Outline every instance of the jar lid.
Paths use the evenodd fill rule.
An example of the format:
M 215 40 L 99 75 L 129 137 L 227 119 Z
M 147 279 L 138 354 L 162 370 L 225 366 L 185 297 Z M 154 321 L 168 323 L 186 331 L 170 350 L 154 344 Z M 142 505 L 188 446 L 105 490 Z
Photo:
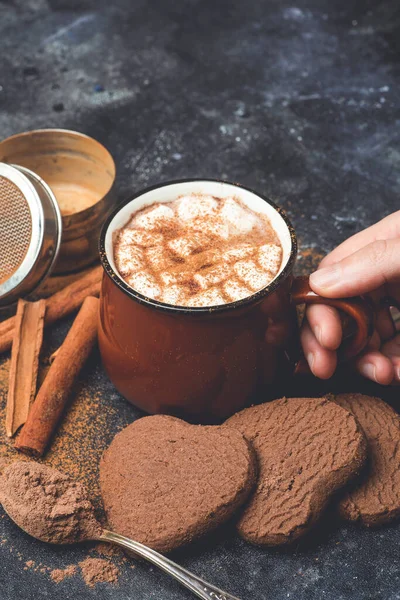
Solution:
M 34 291 L 50 273 L 58 254 L 61 241 L 62 227 L 61 214 L 55 197 L 49 186 L 35 173 L 21 166 L 0 163 L 0 307 L 9 306 Z

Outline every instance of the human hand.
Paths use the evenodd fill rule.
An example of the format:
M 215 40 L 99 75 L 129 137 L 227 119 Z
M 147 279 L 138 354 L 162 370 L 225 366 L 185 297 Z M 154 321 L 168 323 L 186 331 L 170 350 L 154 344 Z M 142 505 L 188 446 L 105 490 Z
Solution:
M 371 296 L 376 304 L 386 296 L 391 296 L 400 310 L 400 210 L 374 225 L 348 239 L 322 260 L 318 270 L 310 276 L 310 287 L 319 295 L 332 298 L 349 297 L 362 294 Z M 301 339 L 304 352 L 312 372 L 318 377 L 324 379 L 331 377 L 335 370 L 337 362 L 336 351 L 341 342 L 342 336 L 341 322 L 337 310 L 331 307 L 318 304 L 307 308 L 306 319 L 301 332 Z M 368 347 L 355 362 L 355 368 L 365 377 L 384 385 L 400 383 L 400 332 L 396 334 L 389 308 L 381 306 L 378 311 L 376 326 Z

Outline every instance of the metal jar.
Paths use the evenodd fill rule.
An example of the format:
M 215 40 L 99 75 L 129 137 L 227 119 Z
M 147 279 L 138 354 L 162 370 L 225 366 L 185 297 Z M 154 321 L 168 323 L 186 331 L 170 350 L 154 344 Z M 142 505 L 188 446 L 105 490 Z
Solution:
M 17 134 L 0 142 L 0 162 L 17 165 L 30 170 L 48 185 L 58 202 L 62 218 L 62 237 L 60 249 L 54 268 L 54 273 L 63 273 L 80 270 L 95 261 L 98 256 L 98 242 L 101 226 L 115 203 L 114 185 L 116 173 L 114 160 L 106 148 L 93 138 L 78 132 L 59 129 L 43 129 Z

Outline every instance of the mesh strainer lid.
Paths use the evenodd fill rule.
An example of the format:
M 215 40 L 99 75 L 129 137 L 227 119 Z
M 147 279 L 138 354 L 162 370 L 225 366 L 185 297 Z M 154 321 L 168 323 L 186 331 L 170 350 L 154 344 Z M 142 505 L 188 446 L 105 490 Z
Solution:
M 38 176 L 31 172 L 21 168 L 0 163 L 0 306 L 12 304 L 20 297 L 29 294 L 43 279 L 49 273 L 59 246 L 61 232 L 59 212 L 56 201 L 51 191 Z

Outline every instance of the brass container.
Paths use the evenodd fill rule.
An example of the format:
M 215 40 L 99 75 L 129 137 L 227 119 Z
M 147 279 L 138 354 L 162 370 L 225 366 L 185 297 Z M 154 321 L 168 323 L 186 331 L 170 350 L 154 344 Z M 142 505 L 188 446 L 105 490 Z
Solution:
M 53 273 L 64 273 L 79 270 L 94 262 L 98 257 L 98 243 L 100 230 L 103 222 L 115 203 L 114 185 L 116 173 L 114 160 L 106 148 L 94 139 L 78 132 L 59 129 L 44 129 L 31 131 L 15 135 L 0 142 L 0 162 L 22 166 L 36 173 L 48 184 L 57 200 L 62 216 L 62 237 L 60 250 Z

